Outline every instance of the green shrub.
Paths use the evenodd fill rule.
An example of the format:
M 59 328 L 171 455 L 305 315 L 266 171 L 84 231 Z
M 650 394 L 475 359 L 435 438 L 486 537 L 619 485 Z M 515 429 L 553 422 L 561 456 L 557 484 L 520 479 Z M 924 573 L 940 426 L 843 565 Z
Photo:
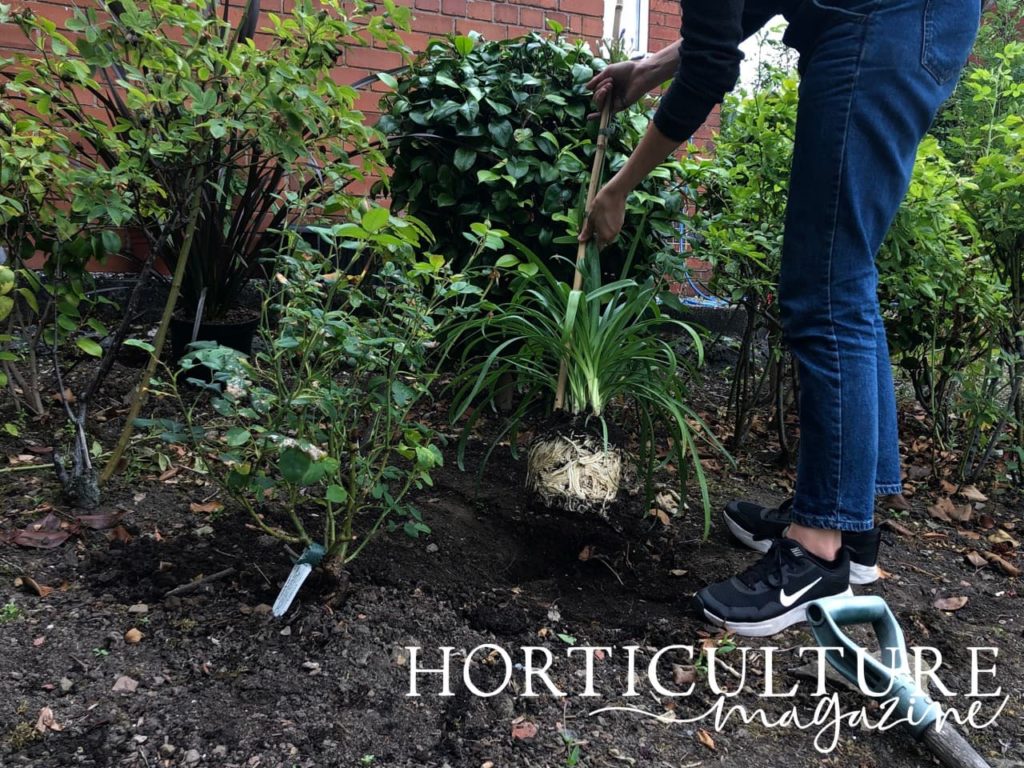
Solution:
M 578 206 L 590 176 L 598 122 L 587 118 L 593 104 L 584 84 L 604 65 L 582 42 L 573 44 L 560 36 L 534 33 L 508 41 L 485 41 L 474 35 L 431 41 L 426 51 L 396 78 L 382 77 L 395 91 L 384 96 L 379 127 L 391 137 L 387 151 L 394 211 L 406 211 L 424 220 L 438 239 L 437 250 L 458 265 L 466 259 L 462 235 L 472 223 L 485 220 L 512 233 L 529 249 L 539 254 L 573 256 L 576 243 L 566 226 L 575 226 L 576 218 L 567 215 Z M 683 198 L 673 184 L 679 181 L 676 162 L 666 162 L 631 195 L 620 244 L 641 238 L 640 265 L 651 263 L 659 252 L 671 254 Z M 606 163 L 615 172 L 639 141 L 649 122 L 644 108 L 637 106 L 615 117 Z M 602 252 L 608 273 L 617 275 L 625 254 L 624 245 L 615 245 Z
M 13 16 L 34 47 L 33 54 L 17 56 L 18 74 L 11 73 L 6 91 L 24 100 L 52 128 L 118 182 L 102 202 L 122 223 L 142 229 L 154 253 L 173 271 L 183 243 L 196 188 L 200 188 L 198 229 L 188 251 L 179 311 L 191 319 L 201 307 L 205 318 L 217 320 L 237 306 L 241 290 L 279 245 L 281 231 L 310 209 L 343 214 L 359 202 L 345 187 L 384 171 L 378 134 L 354 107 L 357 91 L 334 81 L 334 70 L 347 49 L 374 44 L 405 52 L 397 30 L 408 26 L 410 10 L 385 0 L 383 14 L 371 3 L 297 0 L 284 15 L 270 14 L 259 45 L 255 42 L 261 1 L 245 0 L 234 23 L 218 15 L 218 5 L 196 0 L 150 0 L 144 4 L 123 0 L 90 8 L 74 7 L 66 36 L 49 20 L 28 11 Z M 102 112 L 85 108 L 79 98 L 87 92 L 102 106 Z
M 319 543 L 326 549 L 329 563 L 339 569 L 356 558 L 380 531 L 401 526 L 412 537 L 429 530 L 409 498 L 409 492 L 431 484 L 431 473 L 443 463 L 436 432 L 417 415 L 428 398 L 441 361 L 435 352 L 439 333 L 462 317 L 462 307 L 475 305 L 481 292 L 463 273 L 453 273 L 438 255 L 415 260 L 427 234 L 415 219 L 390 216 L 385 208 L 372 208 L 350 222 L 317 228 L 321 238 L 336 247 L 327 258 L 310 251 L 298 237 L 292 237 L 292 250 L 278 258 L 275 288 L 264 299 L 263 347 L 248 359 L 211 344 L 199 343 L 183 362 L 187 366 L 205 366 L 213 371 L 213 384 L 194 379 L 191 383 L 211 389 L 212 416 L 204 413 L 201 429 L 193 406 L 184 406 L 185 423 L 145 422 L 171 441 L 197 440 L 213 477 L 249 514 L 261 530 L 283 540 L 304 545 Z M 375 275 L 365 281 L 347 275 L 336 266 L 340 258 L 360 259 L 372 255 L 382 263 Z M 480 238 L 476 253 L 488 246 Z
M 784 415 L 785 410 L 788 355 L 784 352 L 776 296 L 782 252 L 782 239 L 797 108 L 797 82 L 794 75 L 766 64 L 762 66 L 761 88 L 750 94 L 739 93 L 728 96 L 722 108 L 721 129 L 715 143 L 715 153 L 707 159 L 689 159 L 685 162 L 687 183 L 694 197 L 694 213 L 689 223 L 693 255 L 711 262 L 714 269 L 710 287 L 716 294 L 746 308 L 747 318 L 732 382 L 730 400 L 734 416 L 733 443 L 742 445 L 761 406 L 772 402 L 782 453 L 788 452 Z M 768 340 L 767 358 L 762 359 L 756 341 L 762 337 Z
M 955 402 L 964 386 L 970 387 L 972 377 L 992 359 L 998 347 L 993 331 L 1007 321 L 1005 286 L 999 280 L 986 253 L 974 250 L 969 236 L 973 222 L 959 201 L 959 188 L 962 183 L 934 137 L 927 137 L 920 146 L 908 194 L 899 210 L 878 257 L 881 305 L 886 319 L 891 356 L 909 377 L 918 400 L 930 415 L 941 443 L 948 443 L 963 426 L 957 418 L 962 409 Z

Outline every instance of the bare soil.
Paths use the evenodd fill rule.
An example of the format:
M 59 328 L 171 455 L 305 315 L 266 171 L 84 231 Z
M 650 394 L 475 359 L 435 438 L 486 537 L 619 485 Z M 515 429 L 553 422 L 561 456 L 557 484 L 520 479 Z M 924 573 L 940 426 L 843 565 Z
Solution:
M 641 681 L 636 698 L 626 698 L 627 646 L 637 646 L 642 671 L 655 648 L 716 642 L 720 635 L 691 611 L 690 598 L 701 586 L 743 570 L 756 556 L 731 542 L 717 511 L 736 494 L 773 503 L 787 495 L 792 472 L 774 467 L 770 439 L 755 430 L 754 447 L 736 452 L 737 468 L 715 459 L 708 461 L 715 518 L 707 541 L 696 497 L 667 526 L 632 497 L 614 510 L 610 524 L 549 513 L 522 491 L 522 467 L 505 451 L 497 451 L 481 480 L 455 469 L 452 449 L 433 489 L 416 500 L 434 534 L 414 541 L 400 532 L 380 539 L 353 565 L 348 596 L 339 609 L 327 609 L 315 575 L 282 621 L 271 618 L 268 609 L 291 566 L 283 547 L 249 528 L 230 507 L 215 515 L 191 511 L 190 504 L 208 502 L 215 490 L 187 469 L 168 474 L 180 457 L 141 453 L 105 494 L 103 511 L 122 511 L 121 528 L 103 532 L 84 528 L 59 548 L 38 550 L 0 544 L 0 606 L 14 604 L 0 619 L 0 766 L 467 766 L 845 766 L 899 768 L 934 764 L 930 755 L 896 728 L 884 733 L 846 728 L 832 754 L 815 751 L 814 729 L 769 728 L 732 719 L 718 732 L 710 720 L 697 724 L 666 723 L 624 712 L 589 713 L 603 707 L 634 706 L 687 719 L 705 711 L 716 700 L 701 669 L 692 696 L 671 700 Z M 1023 765 L 1024 617 L 1019 578 L 965 561 L 964 551 L 990 549 L 994 532 L 1019 540 L 1024 524 L 1016 491 L 992 482 L 987 502 L 968 523 L 956 526 L 936 521 L 925 511 L 942 490 L 935 475 L 916 479 L 911 511 L 892 518 L 906 535 L 885 529 L 882 562 L 887 578 L 857 592 L 885 596 L 912 645 L 934 646 L 943 653 L 942 681 L 962 695 L 950 702 L 966 710 L 971 646 L 997 646 L 997 683 L 1011 697 L 1001 716 L 986 730 L 966 730 L 969 739 L 993 766 Z M 496 643 L 521 664 L 523 645 L 552 651 L 551 680 L 569 695 L 525 697 L 520 669 L 501 695 L 474 697 L 461 681 L 461 650 Z M 0 473 L 0 531 L 22 528 L 50 511 L 70 520 L 75 512 L 59 505 L 49 470 Z M 814 681 L 803 680 L 796 699 L 765 700 L 762 655 L 748 657 L 747 691 L 730 701 L 777 716 L 795 707 L 809 720 L 816 704 Z M 777 646 L 775 685 L 784 690 L 798 682 L 796 648 L 814 645 L 807 628 L 797 627 L 767 641 L 738 640 L 740 647 Z M 438 676 L 420 677 L 421 698 L 409 697 L 409 645 L 421 648 L 423 666 L 437 667 L 443 646 L 456 649 L 451 697 L 440 697 Z M 124 368 L 114 375 L 93 431 L 103 444 L 111 444 L 133 372 Z M 25 437 L 0 440 L 0 469 L 48 443 L 53 424 L 26 424 Z M 611 648 L 594 663 L 595 697 L 584 697 L 583 659 L 565 655 L 570 644 Z M 474 684 L 487 691 L 500 685 L 505 666 L 484 651 L 471 666 Z M 672 663 L 685 681 L 692 661 L 682 650 L 664 655 L 663 682 L 674 688 Z M 721 393 L 706 385 L 698 395 L 711 421 L 723 415 Z M 166 596 L 176 587 L 229 568 L 232 573 L 181 596 Z M 856 693 L 833 685 L 846 711 L 868 704 Z M 921 424 L 908 415 L 904 429 L 909 461 Z M 937 597 L 967 597 L 960 611 L 934 608 Z M 49 708 L 59 729 L 36 730 L 42 709 Z M 122 676 L 138 684 L 133 692 L 112 691 Z M 467 463 L 474 468 L 486 447 L 478 442 Z M 40 598 L 23 577 L 54 590 Z M 740 651 L 723 656 L 739 672 Z M 727 672 L 720 683 L 731 690 L 739 681 Z M 137 644 L 123 639 L 133 627 L 142 634 Z

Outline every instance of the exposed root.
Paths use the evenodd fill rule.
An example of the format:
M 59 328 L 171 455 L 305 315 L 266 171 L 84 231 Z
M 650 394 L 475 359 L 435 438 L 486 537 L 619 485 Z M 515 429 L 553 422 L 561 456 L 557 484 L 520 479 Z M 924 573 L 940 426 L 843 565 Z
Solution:
M 607 451 L 602 441 L 594 436 L 574 434 L 549 436 L 536 442 L 529 451 L 527 465 L 527 487 L 538 494 L 545 504 L 564 508 L 574 512 L 593 511 L 604 517 L 608 505 L 616 500 L 624 478 L 624 456 L 620 449 L 610 446 Z

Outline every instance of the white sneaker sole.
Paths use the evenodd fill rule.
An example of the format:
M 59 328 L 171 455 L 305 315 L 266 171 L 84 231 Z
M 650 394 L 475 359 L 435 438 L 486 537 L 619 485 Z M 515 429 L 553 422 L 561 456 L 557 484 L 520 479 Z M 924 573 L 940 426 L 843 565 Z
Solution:
M 752 534 L 736 523 L 726 512 L 723 516 L 731 533 L 742 543 L 749 548 L 762 553 L 767 553 L 773 541 L 769 539 L 755 539 Z M 850 568 L 850 584 L 859 586 L 873 583 L 880 578 L 880 570 L 877 565 L 862 565 L 851 561 Z
M 720 626 L 741 636 L 752 637 L 767 637 L 778 633 L 793 625 L 806 621 L 806 603 L 797 606 L 774 618 L 758 622 L 736 622 L 726 621 L 704 609 L 704 615 L 713 624 Z M 849 587 L 843 592 L 834 597 L 849 597 L 854 595 Z

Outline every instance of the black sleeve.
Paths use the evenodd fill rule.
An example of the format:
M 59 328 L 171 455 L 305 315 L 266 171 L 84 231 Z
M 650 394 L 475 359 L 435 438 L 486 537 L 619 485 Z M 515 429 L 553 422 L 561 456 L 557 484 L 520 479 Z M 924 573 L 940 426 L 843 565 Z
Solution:
M 737 82 L 743 57 L 738 45 L 752 30 L 743 28 L 751 25 L 751 18 L 744 19 L 744 0 L 682 0 L 683 14 L 679 68 L 670 87 L 662 97 L 653 122 L 664 135 L 678 141 L 687 140 L 704 121 L 712 109 Z

